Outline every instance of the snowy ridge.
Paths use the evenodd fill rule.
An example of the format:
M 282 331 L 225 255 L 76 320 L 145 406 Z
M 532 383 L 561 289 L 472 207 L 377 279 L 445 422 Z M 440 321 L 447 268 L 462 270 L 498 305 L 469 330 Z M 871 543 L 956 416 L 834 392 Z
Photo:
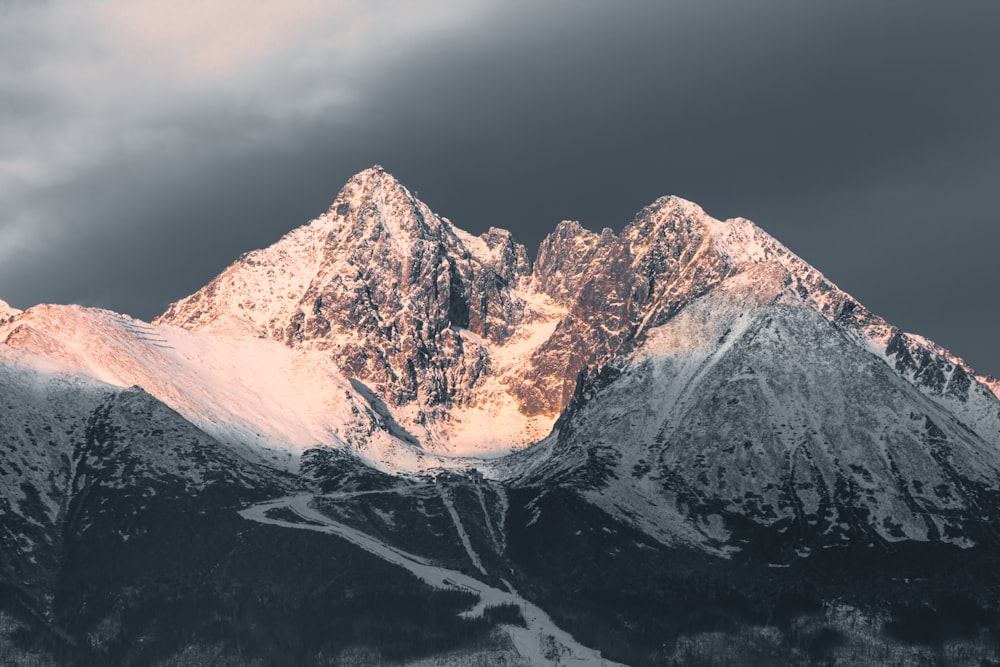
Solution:
M 716 227 L 726 250 L 732 256 L 740 255 L 754 262 L 773 259 L 788 272 L 789 287 L 825 317 L 856 337 L 859 341 L 880 356 L 902 376 L 927 395 L 957 414 L 981 436 L 989 441 L 1000 438 L 1000 410 L 996 401 L 1000 393 L 1000 383 L 989 376 L 979 375 L 960 358 L 924 337 L 901 331 L 867 309 L 750 221 L 743 219 L 732 219 Z
M 682 262 L 656 297 L 652 307 L 643 318 L 640 332 L 652 323 L 662 323 L 691 299 L 713 290 L 728 278 L 745 273 L 755 280 L 766 272 L 772 277 L 750 288 L 747 293 L 805 303 L 875 354 L 926 395 L 957 414 L 983 438 L 991 442 L 1000 437 L 1000 405 L 997 401 L 999 385 L 991 376 L 978 375 L 963 360 L 925 338 L 899 330 L 871 312 L 819 272 L 749 220 L 738 218 L 721 221 L 711 218 L 697 205 L 677 197 L 664 197 L 645 209 L 621 235 L 632 246 L 633 266 L 638 272 L 649 256 L 669 254 L 671 246 L 687 249 L 680 256 Z
M 917 388 L 810 306 L 784 291 L 782 273 L 764 265 L 732 277 L 648 333 L 645 344 L 617 363 L 607 380 L 586 386 L 560 422 L 560 431 L 535 448 L 505 460 L 508 476 L 543 485 L 554 481 L 580 488 L 586 498 L 611 514 L 668 544 L 686 543 L 725 553 L 733 544 L 724 517 L 741 516 L 780 533 L 805 528 L 812 541 L 827 545 L 856 541 L 873 531 L 884 541 L 931 540 L 971 545 L 1000 482 L 1000 453 L 994 440 L 977 437 L 963 421 Z
M 710 217 L 696 204 L 674 196 L 662 198 L 646 209 L 623 233 L 623 237 L 635 237 L 633 241 L 640 249 L 636 256 L 641 257 L 657 245 L 643 242 L 636 234 L 651 235 L 650 230 L 672 230 L 668 237 L 671 241 L 684 240 L 690 245 L 692 240 L 698 241 L 698 250 L 691 259 L 709 263 L 708 255 L 722 257 L 725 268 L 709 278 L 716 285 L 723 279 L 762 264 L 780 267 L 787 273 L 783 278 L 785 291 L 798 296 L 830 320 L 855 331 L 860 339 L 877 348 L 891 366 L 897 362 L 892 349 L 887 350 L 893 337 L 901 337 L 912 353 L 924 352 L 950 363 L 985 386 L 997 387 L 996 380 L 975 373 L 963 360 L 923 337 L 902 332 L 871 312 L 754 223 L 744 218 L 736 218 L 720 221 Z M 691 261 L 686 268 L 690 271 L 699 261 Z
M 68 537 L 88 525 L 81 522 L 81 511 L 113 511 L 92 502 L 94 497 L 113 492 L 134 497 L 129 507 L 138 512 L 146 500 L 164 491 L 192 498 L 209 489 L 284 488 L 222 445 L 153 397 L 137 388 L 114 386 L 69 370 L 64 362 L 0 344 L 0 421 L 3 445 L 0 450 L 0 564 L 6 585 L 15 585 L 27 595 L 45 595 L 53 571 L 59 569 Z
M 291 349 L 273 340 L 192 332 L 177 327 L 149 325 L 108 311 L 71 306 L 42 306 L 29 309 L 7 327 L 3 349 L 18 350 L 17 364 L 42 369 L 69 377 L 87 378 L 112 387 L 139 386 L 181 414 L 187 420 L 249 459 L 296 471 L 300 452 L 315 446 L 344 446 L 377 468 L 401 471 L 456 465 L 424 454 L 419 448 L 390 434 L 390 425 L 321 352 Z

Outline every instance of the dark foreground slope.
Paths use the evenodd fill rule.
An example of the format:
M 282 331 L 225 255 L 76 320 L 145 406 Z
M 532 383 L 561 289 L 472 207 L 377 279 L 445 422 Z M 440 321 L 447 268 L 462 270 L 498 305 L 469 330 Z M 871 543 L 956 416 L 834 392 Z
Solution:
M 476 600 L 467 593 L 431 589 L 403 572 L 340 540 L 247 522 L 237 512 L 249 504 L 300 488 L 301 482 L 276 471 L 247 464 L 138 388 L 120 390 L 8 365 L 1 368 L 0 401 L 4 438 L 0 467 L 4 482 L 3 521 L 0 525 L 0 662 L 7 664 L 206 664 L 329 664 L 340 656 L 357 655 L 362 664 L 495 644 L 490 617 L 465 620 L 457 615 Z

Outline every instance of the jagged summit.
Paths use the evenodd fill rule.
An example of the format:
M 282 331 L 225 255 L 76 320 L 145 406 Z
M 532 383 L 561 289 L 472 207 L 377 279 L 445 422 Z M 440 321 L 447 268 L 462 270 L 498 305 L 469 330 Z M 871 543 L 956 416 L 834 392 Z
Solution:
M 661 196 L 646 206 L 636 215 L 636 220 L 652 214 L 701 219 L 710 217 L 700 205 L 677 195 L 671 194 Z
M 273 338 L 293 347 L 326 351 L 342 373 L 366 385 L 399 411 L 400 422 L 431 448 L 468 452 L 484 437 L 478 424 L 490 422 L 490 449 L 506 438 L 508 446 L 523 446 L 543 435 L 570 401 L 582 371 L 600 367 L 642 345 L 646 335 L 698 299 L 741 275 L 744 290 L 762 300 L 793 302 L 816 311 L 928 391 L 943 396 L 976 374 L 958 359 L 919 337 L 909 336 L 883 321 L 746 218 L 717 221 L 695 204 L 676 196 L 663 196 L 646 207 L 618 234 L 608 228 L 596 234 L 573 221 L 562 221 L 541 244 L 533 267 L 526 251 L 507 230 L 494 229 L 475 237 L 436 214 L 385 169 L 375 165 L 350 178 L 326 213 L 267 248 L 246 254 L 200 291 L 174 304 L 157 321 L 196 330 Z M 958 406 L 968 412 L 981 409 L 976 399 Z M 975 392 L 985 389 L 985 377 L 967 385 Z
M 401 183 L 389 172 L 380 164 L 373 164 L 373 165 L 356 173 L 348 180 L 346 185 L 350 185 L 351 183 L 362 184 L 372 181 L 383 181 L 388 185 L 395 187 L 403 187 Z
M 432 211 L 386 171 L 374 166 L 349 179 L 325 215 L 288 234 L 271 247 L 246 254 L 200 291 L 172 305 L 156 322 L 232 335 L 252 334 L 282 341 L 288 346 L 327 352 L 345 375 L 358 381 L 401 410 L 400 420 L 426 443 L 454 443 L 463 427 L 452 419 L 454 410 L 476 408 L 492 414 L 509 409 L 518 414 L 511 397 L 488 399 L 476 395 L 479 381 L 503 362 L 490 349 L 506 345 L 529 309 L 523 284 L 531 269 L 526 250 L 505 231 L 493 229 L 477 237 L 458 229 Z M 508 435 L 521 446 L 541 435 L 530 419 L 520 419 Z
M 355 223 L 355 225 L 342 227 L 341 231 L 359 243 L 385 234 L 398 243 L 405 243 L 417 240 L 440 240 L 442 236 L 452 232 L 450 223 L 434 214 L 394 177 L 380 166 L 374 166 L 355 175 L 344 186 L 330 207 L 330 212 L 338 219 Z

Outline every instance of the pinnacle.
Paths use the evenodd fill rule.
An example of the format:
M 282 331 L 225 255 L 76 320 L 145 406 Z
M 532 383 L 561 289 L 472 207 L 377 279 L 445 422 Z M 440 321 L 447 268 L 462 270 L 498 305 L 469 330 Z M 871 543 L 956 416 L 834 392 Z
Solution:
M 352 177 L 348 182 L 356 182 L 360 184 L 374 183 L 393 184 L 397 186 L 401 186 L 399 181 L 381 165 L 376 164 L 359 172 Z
M 384 167 L 379 164 L 375 164 L 370 167 L 358 172 L 351 180 L 357 179 L 362 180 L 367 180 L 371 178 L 377 178 L 387 173 Z
M 691 201 L 675 195 L 666 195 L 659 198 L 645 208 L 648 210 L 655 211 L 662 211 L 681 214 L 691 217 L 699 217 L 707 215 L 702 207 Z
M 560 236 L 564 237 L 573 236 L 584 234 L 593 234 L 593 232 L 583 227 L 579 221 L 573 220 L 562 220 L 557 225 L 554 231 L 549 235 L 558 237 Z
M 338 196 L 338 201 L 360 197 L 364 199 L 371 198 L 378 190 L 396 195 L 401 195 L 408 200 L 417 198 L 397 179 L 380 165 L 376 164 L 359 172 L 350 178 Z

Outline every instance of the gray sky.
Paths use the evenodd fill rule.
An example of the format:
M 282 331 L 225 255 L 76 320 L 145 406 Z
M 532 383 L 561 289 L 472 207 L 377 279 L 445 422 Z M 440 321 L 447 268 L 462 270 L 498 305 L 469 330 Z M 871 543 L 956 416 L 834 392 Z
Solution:
M 187 0 L 0 0 L 0 298 L 22 308 L 41 302 L 96 304 L 148 319 L 206 282 L 242 252 L 266 245 L 324 210 L 350 175 L 376 162 L 384 165 L 440 213 L 474 233 L 493 225 L 510 229 L 532 250 L 560 219 L 578 219 L 590 229 L 625 226 L 640 208 L 662 194 L 676 194 L 697 202 L 715 217 L 747 216 L 889 321 L 936 340 L 984 372 L 1000 373 L 997 345 L 1000 227 L 995 199 L 1000 181 L 1000 4 L 994 1 L 842 0 L 680 0 L 613 2 L 483 0 L 443 1 Z

